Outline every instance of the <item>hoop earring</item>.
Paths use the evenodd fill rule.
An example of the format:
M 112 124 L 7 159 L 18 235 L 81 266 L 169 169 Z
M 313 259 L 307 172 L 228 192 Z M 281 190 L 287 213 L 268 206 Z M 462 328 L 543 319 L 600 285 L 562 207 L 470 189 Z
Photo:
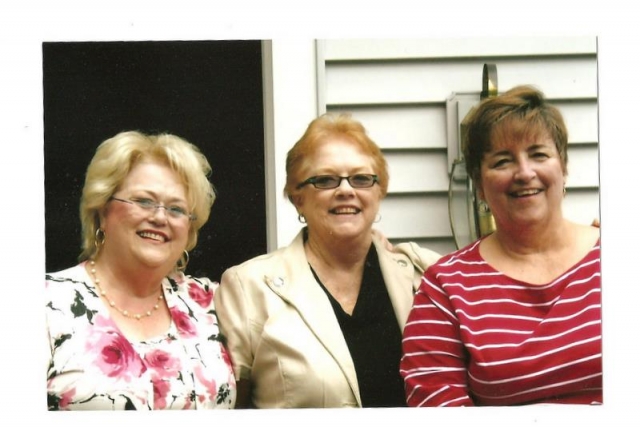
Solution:
M 306 219 L 303 214 L 300 213 L 298 216 L 298 221 L 303 224 L 306 224 L 307 223 Z
M 178 261 L 176 265 L 176 269 L 181 272 L 184 272 L 189 262 L 189 254 L 185 249 L 180 259 Z
M 566 191 L 566 186 L 563 186 L 563 196 L 566 196 L 567 190 Z
M 95 237 L 94 244 L 96 251 L 96 255 L 100 250 L 102 246 L 103 246 L 106 239 L 106 235 L 103 229 L 99 228 L 97 228 L 95 233 Z
M 378 223 L 380 222 L 382 218 L 381 214 L 378 213 L 375 218 L 374 221 L 374 223 Z

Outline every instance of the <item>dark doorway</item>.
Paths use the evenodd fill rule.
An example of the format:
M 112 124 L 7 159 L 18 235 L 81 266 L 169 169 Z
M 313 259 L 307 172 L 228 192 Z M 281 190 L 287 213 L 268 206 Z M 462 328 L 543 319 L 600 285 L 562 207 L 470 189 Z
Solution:
M 213 169 L 211 180 L 218 193 L 209 221 L 201 230 L 197 247 L 192 251 L 187 273 L 218 280 L 225 269 L 266 251 L 266 228 L 261 41 L 223 41 L 117 42 L 43 42 L 43 54 L 46 271 L 55 271 L 76 265 L 80 251 L 81 231 L 78 209 L 86 168 L 98 145 L 104 140 L 124 130 L 137 130 L 148 133 L 167 132 L 180 136 L 198 146 L 208 159 Z

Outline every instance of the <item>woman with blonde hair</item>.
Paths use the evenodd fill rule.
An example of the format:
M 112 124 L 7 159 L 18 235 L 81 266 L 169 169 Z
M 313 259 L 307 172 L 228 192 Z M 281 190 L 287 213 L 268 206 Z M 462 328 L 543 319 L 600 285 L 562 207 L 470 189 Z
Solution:
M 216 195 L 208 178 L 211 166 L 195 145 L 171 134 L 149 135 L 129 130 L 103 142 L 98 148 L 87 170 L 80 206 L 83 240 L 79 264 L 66 270 L 46 275 L 46 316 L 50 350 L 47 384 L 49 410 L 102 409 L 198 409 L 231 408 L 235 402 L 235 379 L 217 323 L 213 300 L 217 282 L 185 275 L 189 251 L 196 246 L 198 231 L 208 219 Z

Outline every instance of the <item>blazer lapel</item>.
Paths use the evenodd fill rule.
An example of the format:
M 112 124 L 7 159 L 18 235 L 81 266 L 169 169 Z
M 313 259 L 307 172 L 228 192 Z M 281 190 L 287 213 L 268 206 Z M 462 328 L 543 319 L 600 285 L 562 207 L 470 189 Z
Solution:
M 330 302 L 311 272 L 304 250 L 303 241 L 303 232 L 301 231 L 291 244 L 284 249 L 282 258 L 283 262 L 279 265 L 274 265 L 272 272 L 264 277 L 265 283 L 279 296 L 297 310 L 299 314 L 310 330 L 318 339 L 339 365 L 348 381 L 359 404 L 361 406 L 360 394 L 354 365 L 348 348 Z
M 378 256 L 380 266 L 386 287 L 394 309 L 400 328 L 404 329 L 405 324 L 412 306 L 414 293 L 420 281 L 415 278 L 416 273 L 415 269 L 408 257 L 402 254 L 389 252 L 381 241 L 377 240 L 374 235 L 374 243 Z

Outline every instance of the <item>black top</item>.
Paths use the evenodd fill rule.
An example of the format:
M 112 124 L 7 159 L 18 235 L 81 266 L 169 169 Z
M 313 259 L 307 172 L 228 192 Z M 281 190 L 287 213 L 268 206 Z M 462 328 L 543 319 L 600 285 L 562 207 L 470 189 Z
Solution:
M 352 315 L 347 314 L 324 286 L 312 267 L 314 276 L 329 298 L 349 349 L 356 370 L 363 407 L 406 407 L 403 381 L 399 373 L 402 334 L 386 288 L 375 249 L 372 244 L 366 259 L 361 288 Z

